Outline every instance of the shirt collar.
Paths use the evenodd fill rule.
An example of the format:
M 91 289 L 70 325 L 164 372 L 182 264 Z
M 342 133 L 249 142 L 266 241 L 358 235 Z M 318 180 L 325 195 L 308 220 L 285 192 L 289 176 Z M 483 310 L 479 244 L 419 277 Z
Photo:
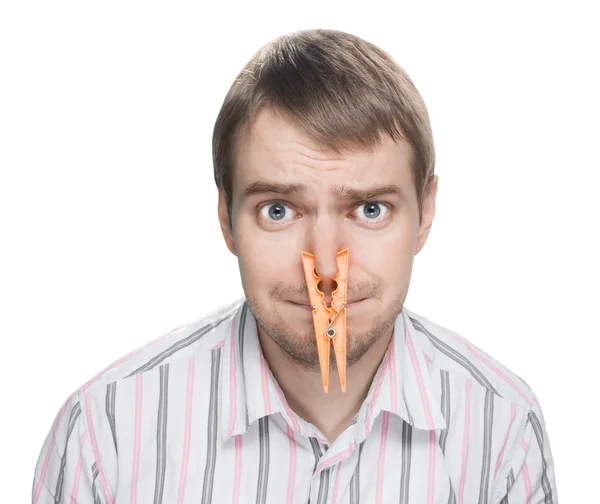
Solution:
M 223 348 L 220 388 L 221 404 L 219 419 L 221 432 L 225 440 L 236 435 L 243 434 L 253 422 L 260 418 L 281 411 L 281 405 L 276 396 L 275 387 L 272 377 L 262 353 L 257 333 L 256 320 L 244 299 L 225 329 L 226 333 Z
M 300 433 L 311 427 L 291 411 L 263 356 L 257 333 L 256 320 L 244 299 L 230 320 L 222 349 L 220 427 L 224 439 L 244 433 L 253 422 L 265 416 L 280 413 L 295 431 Z M 356 419 L 356 439 L 358 443 L 367 436 L 380 412 L 387 411 L 399 417 L 417 429 L 431 430 L 447 428 L 432 380 L 426 351 L 417 344 L 419 340 L 415 335 L 416 330 L 404 308 L 395 321 L 394 330 L 388 349 L 371 385 L 370 390 Z
M 425 430 L 445 429 L 447 425 L 440 408 L 440 403 L 431 376 L 430 359 L 425 351 L 418 343 L 420 339 L 415 336 L 416 330 L 409 318 L 407 310 L 403 309 L 395 321 L 393 335 L 381 365 L 376 374 L 367 397 L 357 417 L 357 442 L 360 443 L 370 432 L 376 419 L 380 412 L 387 411 L 401 418 L 415 428 Z

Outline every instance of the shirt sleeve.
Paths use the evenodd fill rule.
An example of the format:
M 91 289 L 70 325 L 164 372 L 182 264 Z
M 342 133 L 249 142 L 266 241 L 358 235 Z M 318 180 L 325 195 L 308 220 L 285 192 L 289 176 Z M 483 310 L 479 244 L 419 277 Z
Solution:
M 512 460 L 508 470 L 499 502 L 503 504 L 558 504 L 553 458 L 542 412 L 538 402 L 534 400 L 526 421 L 523 435 L 517 439 L 517 446 L 514 447 Z
M 58 413 L 42 447 L 35 469 L 32 491 L 32 504 L 105 504 L 98 477 L 98 470 L 85 426 L 83 404 L 76 392 L 64 404 Z

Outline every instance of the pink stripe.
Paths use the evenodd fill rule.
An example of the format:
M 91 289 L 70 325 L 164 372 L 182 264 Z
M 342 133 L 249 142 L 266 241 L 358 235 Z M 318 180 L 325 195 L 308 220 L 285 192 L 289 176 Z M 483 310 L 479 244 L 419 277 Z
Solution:
M 344 450 L 333 457 L 324 461 L 319 465 L 318 465 L 313 474 L 313 477 L 321 471 L 325 469 L 342 461 L 343 460 L 356 449 L 357 446 L 355 441 L 353 441 L 350 447 Z
M 493 364 L 482 354 L 474 347 L 470 344 L 469 348 L 474 355 L 491 369 L 496 374 L 504 381 L 516 391 L 523 399 L 525 399 L 528 405 L 531 405 L 532 403 L 531 399 L 527 397 L 525 393 L 509 378 L 499 369 Z
M 79 390 L 80 394 L 84 392 L 104 374 L 114 368 L 123 363 L 132 357 L 137 353 L 143 349 L 143 348 L 138 351 L 131 352 L 102 370 L 91 379 L 82 386 Z
M 286 504 L 293 504 L 294 500 L 295 486 L 296 473 L 297 459 L 297 455 L 296 451 L 297 449 L 294 437 L 294 433 L 290 427 L 290 426 L 286 424 L 286 430 L 287 432 L 290 458 L 289 467 L 288 478 L 287 495 Z
M 300 434 L 300 427 L 295 414 L 291 410 L 280 388 L 275 384 L 275 389 L 277 393 L 281 403 L 290 421 L 292 422 L 294 430 Z
M 82 453 L 80 453 L 76 467 L 74 477 L 73 487 L 72 487 L 70 500 L 71 504 L 78 504 L 78 498 L 79 486 L 82 472 L 83 462 L 83 458 Z M 88 436 L 87 432 L 84 432 L 80 437 L 80 446 L 81 452 L 86 442 L 87 442 Z
M 235 330 L 237 322 L 237 312 L 232 322 L 230 337 L 230 385 L 229 420 L 228 437 L 232 436 L 235 426 L 237 418 L 237 387 L 236 364 L 236 355 L 235 348 L 237 343 L 235 335 Z
M 515 420 L 516 416 L 516 407 L 515 403 L 511 403 L 511 420 L 509 426 L 503 445 L 499 454 L 497 460 L 494 477 L 496 477 L 501 466 L 503 460 L 503 456 L 509 439 L 513 424 Z
M 271 404 L 271 400 L 269 392 L 268 366 L 261 351 L 259 349 L 260 357 L 260 366 L 261 382 L 262 396 L 265 410 L 265 414 L 269 415 L 272 413 Z
M 423 351 L 423 354 L 424 358 L 429 365 L 433 364 L 432 363 L 432 361 L 430 357 L 427 353 Z
M 168 333 L 152 340 L 147 343 L 141 347 L 129 353 L 102 370 L 79 389 L 79 393 L 83 393 L 94 383 L 103 375 L 107 372 L 115 368 L 138 354 L 153 344 L 167 337 L 174 332 L 184 326 L 182 325 L 172 330 Z
M 103 490 L 107 504 L 114 504 L 114 500 L 112 494 L 110 493 L 105 473 L 102 465 L 100 459 L 99 451 L 92 418 L 91 401 L 91 395 L 89 392 L 85 397 L 86 414 L 88 431 L 92 448 L 92 449 L 101 481 Z
M 49 464 L 50 458 L 56 442 L 56 434 L 65 414 L 67 408 L 71 400 L 72 396 L 70 396 L 60 409 L 54 427 L 52 435 L 44 461 L 40 473 L 34 494 L 33 500 L 33 504 L 36 504 L 40 496 L 42 488 L 44 484 Z
M 210 351 L 217 350 L 215 349 L 222 348 L 224 345 L 225 341 L 223 340 L 222 340 L 211 348 L 210 347 Z
M 429 468 L 428 479 L 427 500 L 428 504 L 434 504 L 435 488 L 436 464 L 436 458 L 437 438 L 435 430 L 431 430 L 429 433 Z
M 527 462 L 525 461 L 522 468 L 526 499 L 525 504 L 530 504 L 532 497 L 532 488 L 530 474 L 528 469 Z
M 195 371 L 195 359 L 193 358 L 188 361 L 188 371 L 186 393 L 184 433 L 183 449 L 181 467 L 180 479 L 179 483 L 177 504 L 182 504 L 184 499 L 187 481 L 191 440 L 192 410 L 194 385 Z
M 390 365 L 389 363 L 390 380 L 391 408 L 394 413 L 397 414 L 399 413 L 398 406 L 398 386 L 396 366 L 395 342 L 395 338 L 393 338 L 389 348 L 390 354 Z
M 134 446 L 133 453 L 132 472 L 130 488 L 130 504 L 137 504 L 137 499 L 139 472 L 141 449 L 142 408 L 143 404 L 143 374 L 139 372 L 136 376 L 135 414 L 134 435 Z
M 235 464 L 234 468 L 233 491 L 233 497 L 232 504 L 238 504 L 240 495 L 241 487 L 242 463 L 242 449 L 243 447 L 241 434 L 234 437 L 235 443 Z
M 365 437 L 369 434 L 370 430 L 371 423 L 371 419 L 378 396 L 379 396 L 385 374 L 387 373 L 387 369 L 389 365 L 390 357 L 389 359 L 390 354 L 387 353 L 383 363 L 382 368 L 377 381 L 371 402 L 368 409 L 365 421 L 364 430 Z
M 342 469 L 341 465 L 342 467 L 343 460 L 339 465 L 337 469 L 336 477 L 334 485 L 333 495 L 332 500 L 332 504 L 336 504 L 339 490 L 339 486 L 341 477 Z
M 383 503 L 383 494 L 384 474 L 386 450 L 389 422 L 389 412 L 385 411 L 383 413 L 380 441 L 378 460 L 376 488 L 376 503 L 380 504 Z
M 471 402 L 471 396 L 472 382 L 467 379 L 465 391 L 465 420 L 463 432 L 462 460 L 461 475 L 459 490 L 459 504 L 463 504 L 464 500 L 464 494 L 469 452 L 470 430 Z
M 434 429 L 434 423 L 431 408 L 427 397 L 423 378 L 417 357 L 414 345 L 408 329 L 405 330 L 406 337 L 406 341 L 415 374 L 418 384 L 421 398 L 421 402 L 424 410 L 429 429 Z

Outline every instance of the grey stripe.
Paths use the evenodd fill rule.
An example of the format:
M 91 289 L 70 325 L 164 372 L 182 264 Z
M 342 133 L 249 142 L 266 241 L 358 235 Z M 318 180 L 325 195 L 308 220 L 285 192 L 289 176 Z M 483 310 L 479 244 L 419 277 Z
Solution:
M 322 454 L 318 440 L 314 437 L 309 437 L 309 439 L 314 456 L 315 459 L 313 467 L 313 475 L 316 470 L 317 466 Z M 311 496 L 309 491 L 309 497 L 308 504 L 312 503 L 311 502 Z M 318 500 L 321 494 L 321 490 L 319 490 L 319 495 Z M 320 480 L 320 484 L 322 484 L 322 477 Z
M 488 502 L 489 485 L 491 462 L 491 451 L 493 424 L 494 404 L 494 395 L 490 390 L 486 390 L 484 413 L 485 420 L 484 429 L 483 456 L 481 474 L 479 500 L 479 504 L 487 504 Z
M 240 362 L 241 374 L 245 390 L 244 356 L 243 353 L 244 349 L 245 331 L 246 321 L 248 309 L 248 305 L 245 301 L 240 314 L 240 318 L 238 326 L 237 333 L 239 345 L 239 354 Z M 248 408 L 245 408 L 246 413 L 245 420 L 245 424 L 247 430 L 249 426 Z
M 442 403 L 442 411 L 447 427 L 441 431 L 439 443 L 444 459 L 445 459 L 445 455 L 446 443 L 449 433 L 451 418 L 451 389 L 450 385 L 449 372 L 440 369 L 441 376 L 442 392 L 441 405 Z M 449 491 L 448 504 L 456 504 L 457 499 L 452 480 L 449 476 Z
M 239 341 L 239 347 L 240 351 L 239 351 L 242 373 L 244 369 L 244 361 L 243 357 L 244 347 L 244 334 L 246 319 L 247 318 L 248 304 L 244 301 L 240 315 L 237 334 Z
M 316 470 L 319 461 L 322 456 L 322 451 L 319 444 L 318 440 L 314 437 L 309 437 L 309 439 L 313 452 L 315 459 L 313 470 L 313 474 Z
M 317 500 L 317 504 L 325 504 L 327 500 L 328 489 L 329 485 L 330 473 L 330 467 L 320 472 L 319 490 Z M 311 445 L 315 458 L 313 473 L 316 470 L 318 463 L 322 456 L 322 451 L 319 443 L 317 439 L 313 437 L 309 438 Z
M 97 469 L 97 464 L 94 462 L 92 466 L 92 473 L 93 477 L 92 486 L 92 492 L 93 496 L 94 504 L 102 504 L 99 497 L 97 487 L 97 480 L 99 472 L 98 467 Z
M 408 418 L 410 424 L 414 426 L 414 419 L 410 411 L 408 404 L 404 387 L 403 386 L 402 392 L 403 400 L 405 408 Z
M 111 431 L 116 453 L 118 456 L 118 451 L 116 435 L 115 407 L 116 397 L 116 392 L 117 382 L 107 384 L 106 397 L 106 412 L 108 419 Z
M 319 496 L 317 504 L 327 504 L 331 473 L 332 469 L 335 466 L 331 466 L 321 472 L 320 487 L 319 492 Z
M 442 430 L 439 440 L 439 445 L 444 456 L 445 454 L 446 445 L 450 424 L 451 411 L 450 404 L 450 391 L 449 372 L 440 369 L 441 387 L 441 411 L 447 426 L 446 428 Z
M 358 458 L 356 466 L 352 477 L 350 483 L 350 504 L 359 504 L 360 494 L 360 467 L 361 457 L 364 446 L 364 440 L 359 446 Z
M 411 463 L 412 441 L 412 426 L 406 422 L 402 422 L 402 462 L 400 484 L 400 504 L 409 504 L 410 475 Z
M 534 411 L 530 411 L 529 415 L 529 421 L 531 422 L 540 452 L 542 463 L 542 486 L 544 493 L 544 504 L 553 504 L 553 499 L 551 486 L 547 474 L 547 463 L 544 454 L 544 436 L 540 422 Z
M 169 364 L 166 364 L 159 367 L 160 375 L 159 402 L 157 420 L 157 454 L 155 483 L 154 504 L 158 504 L 162 503 L 164 489 L 166 466 L 167 423 L 168 399 Z
M 211 352 L 211 382 L 207 428 L 207 456 L 204 475 L 202 497 L 201 504 L 210 504 L 212 501 L 213 487 L 217 453 L 216 446 L 218 431 L 217 417 L 219 400 L 219 374 L 222 348 L 217 348 Z
M 512 468 L 511 468 L 508 475 L 508 488 L 512 487 L 514 485 L 515 479 L 514 473 Z
M 315 459 L 313 470 L 313 475 L 316 470 L 318 463 L 322 456 L 322 451 L 319 444 L 318 440 L 314 437 L 309 438 Z M 317 498 L 317 503 L 322 503 L 323 495 L 323 488 L 325 476 L 323 470 L 318 477 L 320 477 L 319 488 L 319 492 Z
M 62 501 L 62 497 L 64 482 L 64 476 L 66 464 L 68 444 L 71 435 L 77 420 L 81 412 L 81 407 L 78 401 L 71 409 L 69 420 L 68 430 L 60 466 L 55 493 L 55 504 L 60 504 Z
M 508 494 L 511 488 L 514 483 L 514 474 L 512 469 L 510 469 L 510 471 L 507 477 L 507 485 L 506 490 L 507 494 L 505 496 L 502 500 L 500 504 L 509 504 Z
M 451 478 L 449 476 L 449 482 L 450 492 L 448 500 L 448 504 L 456 504 L 457 500 L 456 494 L 453 486 Z
M 230 318 L 232 313 L 239 309 L 236 307 L 235 309 L 230 311 L 218 319 L 204 326 L 185 338 L 176 342 L 176 343 L 151 359 L 146 363 L 139 367 L 128 375 L 126 377 L 130 377 L 138 373 L 149 370 L 155 367 L 167 358 L 179 351 L 189 346 L 198 340 L 203 336 L 214 329 L 224 321 Z
M 268 479 L 270 467 L 270 449 L 269 426 L 269 417 L 264 417 L 259 419 L 259 439 L 260 445 L 259 472 L 257 489 L 256 504 L 266 504 Z
M 420 332 L 427 336 L 433 345 L 440 351 L 465 368 L 473 377 L 477 381 L 483 386 L 500 397 L 500 395 L 481 371 L 475 366 L 463 355 L 436 337 L 425 328 L 418 320 L 409 317 L 415 328 Z

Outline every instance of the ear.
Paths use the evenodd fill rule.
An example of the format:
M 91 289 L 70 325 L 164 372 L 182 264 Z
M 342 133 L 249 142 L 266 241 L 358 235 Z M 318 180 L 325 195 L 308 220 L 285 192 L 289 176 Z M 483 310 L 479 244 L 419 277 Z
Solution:
M 234 236 L 233 232 L 229 223 L 229 218 L 226 199 L 222 191 L 219 188 L 218 193 L 218 216 L 222 233 L 226 243 L 227 248 L 231 251 L 232 254 L 237 255 Z
M 425 244 L 429 235 L 435 213 L 435 208 L 438 183 L 438 176 L 434 175 L 428 185 L 423 203 L 422 217 L 417 242 L 415 256 L 419 253 Z

